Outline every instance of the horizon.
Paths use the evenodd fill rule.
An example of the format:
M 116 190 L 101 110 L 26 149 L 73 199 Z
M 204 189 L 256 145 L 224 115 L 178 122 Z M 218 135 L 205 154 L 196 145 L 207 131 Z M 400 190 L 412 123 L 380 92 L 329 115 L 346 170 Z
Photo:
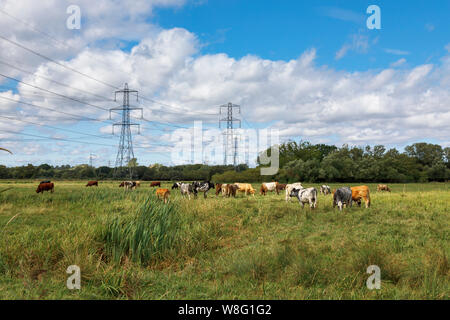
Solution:
M 270 128 L 279 131 L 280 142 L 306 140 L 314 144 L 323 143 L 340 147 L 344 144 L 351 146 L 382 145 L 402 151 L 405 146 L 420 142 L 450 146 L 450 23 L 446 15 L 450 8 L 450 2 L 367 1 L 285 2 L 196 1 L 192 0 L 124 1 L 120 3 L 104 0 L 101 9 L 91 7 L 87 1 L 49 1 L 44 4 L 25 0 L 0 4 L 0 37 L 0 106 L 3 112 L 0 118 L 0 146 L 12 150 L 14 155 L 1 154 L 1 163 L 9 167 L 29 164 L 87 164 L 92 153 L 96 167 L 115 164 L 119 135 L 112 136 L 108 110 L 116 106 L 113 86 L 122 88 L 125 83 L 139 92 L 140 100 L 130 99 L 131 105 L 143 108 L 144 120 L 136 120 L 141 126 L 141 135 L 133 133 L 134 153 L 138 163 L 158 163 L 168 166 L 175 164 L 170 156 L 177 138 L 191 132 L 195 121 L 202 121 L 205 130 L 218 130 L 219 106 L 231 102 L 241 105 L 242 128 L 246 130 Z M 366 23 L 370 15 L 365 10 L 372 4 L 378 5 L 381 12 L 381 29 L 368 29 Z M 80 29 L 67 29 L 68 6 L 79 5 L 81 18 Z

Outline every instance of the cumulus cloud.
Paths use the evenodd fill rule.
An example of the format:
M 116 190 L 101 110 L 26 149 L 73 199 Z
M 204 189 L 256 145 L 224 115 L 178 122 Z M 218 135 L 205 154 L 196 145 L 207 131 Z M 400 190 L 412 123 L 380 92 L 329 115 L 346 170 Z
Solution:
M 195 34 L 181 28 L 174 28 L 169 30 L 155 29 L 141 37 L 137 43 L 125 51 L 118 48 L 82 47 L 69 57 L 62 52 L 54 52 L 54 56 L 69 67 L 120 87 L 126 82 L 134 89 L 138 89 L 141 95 L 164 103 L 131 99 L 132 105 L 143 107 L 145 119 L 191 127 L 194 120 L 201 120 L 217 127 L 218 106 L 229 101 L 241 105 L 243 117 L 250 123 L 264 125 L 279 129 L 281 136 L 302 138 L 314 142 L 344 144 L 394 144 L 401 145 L 429 138 L 448 144 L 450 132 L 448 128 L 450 97 L 450 53 L 443 56 L 439 64 L 425 64 L 412 67 L 394 68 L 405 64 L 406 59 L 402 58 L 383 70 L 372 70 L 353 72 L 339 71 L 316 63 L 317 52 L 313 47 L 301 54 L 298 58 L 286 61 L 265 59 L 252 55 L 236 59 L 224 53 L 201 54 L 202 45 Z M 103 110 L 121 104 L 113 101 L 112 88 L 46 61 L 35 64 L 34 75 L 22 75 L 23 81 L 70 96 L 74 96 L 100 107 L 100 109 L 46 94 L 32 95 L 26 85 L 18 85 L 18 94 L 7 92 L 2 94 L 70 113 L 106 120 L 108 113 Z M 143 122 L 142 136 L 136 136 L 136 143 L 142 147 L 138 152 L 155 151 L 167 152 L 171 149 L 164 146 L 173 143 L 173 134 L 164 131 L 164 126 Z M 61 124 L 61 119 L 47 110 L 10 104 L 4 106 L 12 111 L 19 109 L 29 116 L 45 117 L 51 114 L 56 123 Z M 346 52 L 340 53 L 341 58 L 349 50 L 367 52 L 371 42 L 365 35 L 353 36 Z M 43 76 L 92 93 L 97 96 L 49 83 Z M 111 124 L 99 123 L 96 127 L 99 133 L 111 133 Z M 129 13 L 139 25 L 139 12 Z M 108 34 L 121 38 L 119 30 L 111 30 Z M 90 33 L 83 39 L 101 39 Z M 178 5 L 183 2 L 169 1 L 166 5 Z M 147 3 L 139 2 L 146 10 L 151 10 Z M 161 1 L 152 1 L 152 5 L 161 5 Z M 400 52 L 387 48 L 395 55 Z M 16 129 L 21 125 L 13 124 Z

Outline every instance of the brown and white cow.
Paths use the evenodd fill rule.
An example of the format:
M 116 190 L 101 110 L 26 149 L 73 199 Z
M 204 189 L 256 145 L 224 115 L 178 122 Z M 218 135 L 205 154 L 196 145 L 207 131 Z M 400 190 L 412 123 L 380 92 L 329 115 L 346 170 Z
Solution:
M 265 182 L 261 184 L 260 191 L 261 195 L 266 195 L 268 191 L 273 192 L 271 191 L 276 191 L 278 195 L 279 194 L 279 190 L 277 188 L 278 182 Z
M 378 184 L 377 188 L 377 192 L 382 191 L 386 191 L 391 192 L 390 188 L 386 185 L 380 184 Z

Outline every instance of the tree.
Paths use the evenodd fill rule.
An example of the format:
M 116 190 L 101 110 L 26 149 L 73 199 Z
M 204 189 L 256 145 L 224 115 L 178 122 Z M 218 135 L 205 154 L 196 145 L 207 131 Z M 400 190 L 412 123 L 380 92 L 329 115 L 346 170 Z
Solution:
M 436 144 L 422 143 L 416 143 L 412 145 L 405 147 L 405 152 L 408 156 L 412 157 L 417 158 L 420 163 L 426 166 L 430 167 L 434 164 L 444 161 L 444 151 L 441 146 Z

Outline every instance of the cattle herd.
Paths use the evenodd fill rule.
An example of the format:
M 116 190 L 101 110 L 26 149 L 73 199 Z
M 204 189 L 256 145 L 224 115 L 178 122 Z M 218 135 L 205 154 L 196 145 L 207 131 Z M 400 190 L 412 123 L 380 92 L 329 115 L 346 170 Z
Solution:
M 172 185 L 172 189 L 179 189 L 182 196 L 186 197 L 190 200 L 192 194 L 195 199 L 200 191 L 206 200 L 209 189 L 215 189 L 215 196 L 221 195 L 224 197 L 236 197 L 238 192 L 244 193 L 246 196 L 250 195 L 255 196 L 255 190 L 250 183 L 241 183 L 225 184 L 217 183 L 215 184 L 210 181 L 195 181 L 190 183 L 184 182 L 176 182 Z M 296 198 L 302 207 L 307 203 L 311 209 L 316 208 L 318 195 L 317 189 L 313 187 L 304 188 L 300 182 L 289 184 L 283 184 L 276 182 L 263 182 L 260 187 L 260 193 L 263 197 L 269 192 L 275 192 L 278 196 L 281 191 L 285 190 L 285 199 L 287 203 L 292 198 Z M 320 193 L 324 195 L 332 194 L 333 207 L 338 206 L 339 210 L 342 210 L 344 206 L 351 207 L 354 201 L 360 207 L 363 200 L 366 208 L 370 208 L 370 190 L 366 185 L 351 187 L 341 187 L 332 191 L 330 187 L 322 184 L 319 188 Z M 159 187 L 156 191 L 156 196 L 167 204 L 171 192 L 167 189 L 161 187 L 161 181 L 155 181 L 150 183 L 150 187 Z M 46 191 L 54 192 L 54 183 L 50 181 L 41 181 L 36 190 L 37 194 Z M 142 185 L 140 181 L 123 181 L 118 185 L 126 190 L 134 190 Z M 379 184 L 376 191 L 384 191 L 391 192 L 390 188 L 386 185 Z M 98 181 L 88 181 L 86 187 L 98 186 Z

